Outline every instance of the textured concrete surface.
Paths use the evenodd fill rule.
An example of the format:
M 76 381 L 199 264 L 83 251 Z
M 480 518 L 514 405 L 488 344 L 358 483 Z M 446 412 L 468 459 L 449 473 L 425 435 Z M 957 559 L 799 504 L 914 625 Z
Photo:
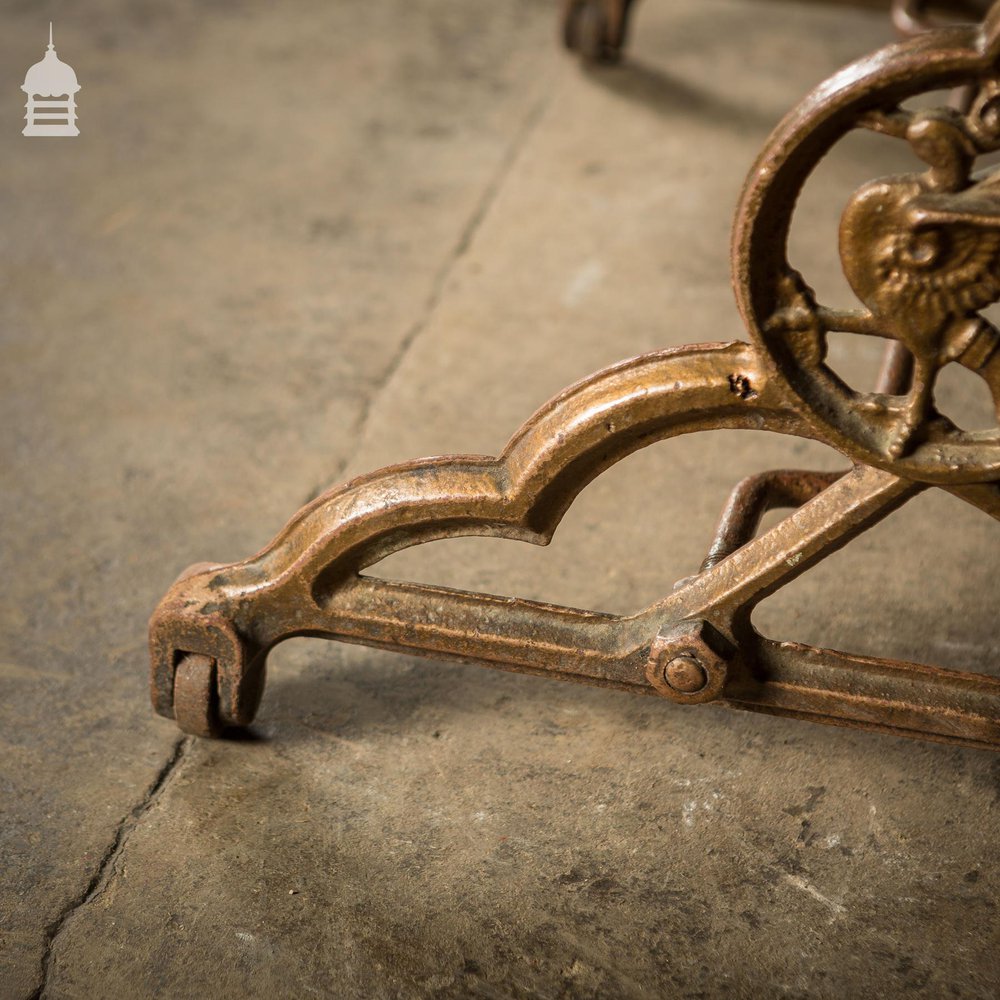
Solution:
M 736 0 L 647 2 L 627 66 L 586 74 L 554 48 L 550 4 L 378 3 L 142 7 L 107 4 L 85 20 L 54 7 L 59 51 L 81 76 L 81 138 L 55 148 L 20 138 L 17 105 L 4 104 L 2 318 L 3 575 L 1 579 L 0 996 L 671 997 L 996 996 L 999 991 L 1000 766 L 990 755 L 599 691 L 301 639 L 277 649 L 259 724 L 240 742 L 192 742 L 148 712 L 143 620 L 171 579 L 188 561 L 246 556 L 328 481 L 422 453 L 497 452 L 518 423 L 557 389 L 599 366 L 657 346 L 741 336 L 727 278 L 728 223 L 743 175 L 772 124 L 806 88 L 889 36 L 878 13 Z M 641 608 L 698 565 L 723 498 L 739 475 L 779 464 L 835 468 L 843 461 L 822 447 L 772 436 L 720 432 L 667 443 L 632 457 L 586 490 L 547 549 L 488 539 L 455 540 L 395 556 L 376 572 L 614 611 Z M 995 673 L 1000 659 L 996 530 L 983 516 L 947 496 L 927 493 L 762 607 L 757 619 L 769 634 Z M 844 291 L 831 266 L 838 205 L 859 179 L 899 167 L 898 150 L 879 142 L 853 144 L 826 168 L 803 204 L 795 260 L 831 299 Z M 26 5 L 5 10 L 4 65 L 24 68 L 42 53 L 37 11 Z M 836 349 L 840 367 L 858 379 L 878 362 L 878 346 L 855 338 Z M 973 406 L 953 384 L 947 406 Z

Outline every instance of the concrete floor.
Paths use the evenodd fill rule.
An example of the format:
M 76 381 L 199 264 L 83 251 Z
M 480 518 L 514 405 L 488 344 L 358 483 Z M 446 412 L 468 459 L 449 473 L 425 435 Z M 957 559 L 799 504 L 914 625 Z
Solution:
M 5 4 L 0 49 L 9 77 L 1 107 L 0 539 L 0 997 L 996 997 L 1000 992 L 1000 762 L 988 754 L 664 702 L 301 639 L 279 647 L 253 739 L 192 741 L 149 711 L 144 620 L 172 579 L 189 561 L 238 559 L 258 549 L 298 506 L 334 480 L 423 453 L 497 452 L 515 427 L 553 392 L 595 368 L 652 347 L 742 336 L 728 284 L 728 226 L 743 175 L 774 122 L 809 86 L 890 36 L 879 12 L 739 0 L 647 0 L 627 65 L 588 74 L 555 48 L 552 3 L 523 0 L 137 4 L 111 0 L 95 6 Z M 721 431 L 661 445 L 626 461 L 586 490 L 547 549 L 488 539 L 453 540 L 393 557 L 379 573 L 617 611 L 644 607 L 699 564 L 723 498 L 739 475 L 781 464 L 836 468 L 843 460 L 817 444 Z M 931 491 L 767 603 L 758 618 L 768 634 L 995 673 L 1000 664 L 998 538 L 990 521 L 951 497 Z M 859 143 L 827 166 L 795 238 L 796 260 L 824 291 L 839 292 L 832 242 L 842 196 L 860 180 L 898 167 L 898 150 Z M 60 55 L 82 82 L 78 140 L 23 140 L 18 75 L 41 56 L 51 15 Z M 855 375 L 877 363 L 878 345 L 852 338 L 837 363 Z

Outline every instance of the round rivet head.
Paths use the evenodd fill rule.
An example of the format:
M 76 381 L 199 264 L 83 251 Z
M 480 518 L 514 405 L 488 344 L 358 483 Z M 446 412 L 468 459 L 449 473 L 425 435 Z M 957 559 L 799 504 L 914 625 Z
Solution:
M 665 679 L 672 688 L 680 692 L 691 694 L 698 692 L 707 686 L 709 678 L 707 673 L 694 657 L 683 655 L 674 658 L 667 663 L 664 673 Z
M 704 620 L 691 620 L 669 625 L 659 632 L 651 644 L 645 671 L 647 682 L 657 693 L 679 704 L 691 705 L 709 702 L 721 697 L 725 688 L 728 671 L 727 661 L 733 654 L 733 644 Z

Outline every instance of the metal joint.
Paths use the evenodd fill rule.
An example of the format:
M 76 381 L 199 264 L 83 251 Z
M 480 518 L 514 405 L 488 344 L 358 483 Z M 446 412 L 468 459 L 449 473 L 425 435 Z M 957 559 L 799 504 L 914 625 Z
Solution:
M 706 621 L 699 620 L 672 626 L 659 633 L 652 644 L 646 670 L 646 677 L 659 694 L 681 704 L 699 704 L 715 700 L 721 696 L 725 687 L 727 675 L 727 662 L 733 651 L 731 644 Z

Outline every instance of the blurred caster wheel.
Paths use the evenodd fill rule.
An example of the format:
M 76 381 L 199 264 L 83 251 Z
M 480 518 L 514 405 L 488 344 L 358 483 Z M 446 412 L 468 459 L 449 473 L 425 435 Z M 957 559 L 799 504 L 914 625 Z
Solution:
M 571 51 L 576 52 L 587 62 L 612 62 L 617 60 L 620 54 L 620 42 L 617 46 L 613 38 L 605 0 L 570 0 L 565 9 L 563 28 L 565 46 Z

